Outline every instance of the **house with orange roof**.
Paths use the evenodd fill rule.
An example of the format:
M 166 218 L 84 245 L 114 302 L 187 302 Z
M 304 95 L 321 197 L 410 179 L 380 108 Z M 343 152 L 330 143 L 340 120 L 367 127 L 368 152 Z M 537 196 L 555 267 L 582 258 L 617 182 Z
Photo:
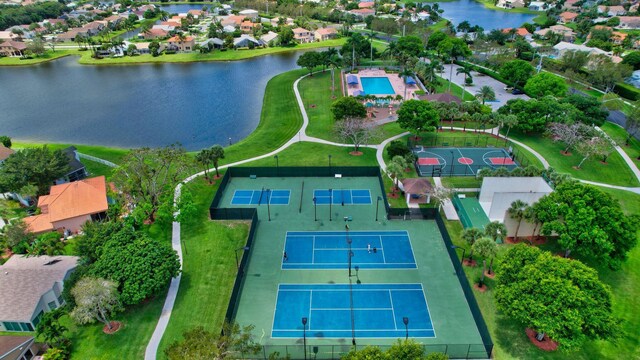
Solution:
M 178 36 L 174 36 L 168 39 L 167 49 L 179 52 L 189 52 L 194 49 L 195 43 L 194 37 L 190 36 L 185 36 L 185 38 L 181 40 Z
M 358 7 L 361 9 L 369 8 L 373 8 L 375 6 L 375 2 L 369 1 L 363 1 L 365 2 L 360 2 L 358 3 Z
M 76 234 L 86 222 L 102 219 L 108 209 L 106 181 L 104 175 L 68 183 L 52 186 L 49 195 L 39 197 L 37 205 L 42 213 L 24 218 L 30 232 L 38 234 L 51 231 L 66 230 Z
M 516 29 L 515 30 L 515 36 L 519 36 L 529 40 L 531 39 L 531 35 L 527 29 L 525 28 L 518 28 Z M 502 32 L 506 34 L 509 34 L 512 30 L 512 28 L 504 28 L 506 29 L 502 29 Z
M 256 28 L 260 27 L 260 24 L 252 23 L 254 22 L 246 20 L 242 22 L 240 26 L 240 30 L 244 33 L 252 33 Z
M 15 153 L 15 151 L 11 149 L 6 147 L 2 144 L 0 144 L 0 165 L 11 155 L 14 153 Z
M 233 16 L 229 16 L 221 21 L 221 25 L 224 26 L 228 26 L 228 25 L 236 27 L 236 26 L 240 26 L 240 24 L 244 21 L 245 17 L 243 16 L 239 16 L 231 15 Z
M 562 23 L 569 23 L 573 22 L 578 15 L 577 13 L 571 12 L 562 12 L 559 16 L 559 22 Z
M 367 8 L 362 8 L 364 9 L 355 9 L 348 12 L 360 18 L 364 18 L 363 19 L 370 15 L 373 16 L 375 15 L 375 10 Z
M 620 23 L 618 27 L 616 28 L 625 29 L 636 29 L 640 28 L 640 16 L 620 16 L 619 19 L 620 19 Z
M 331 39 L 333 39 L 338 36 L 336 35 L 338 34 L 336 29 L 334 28 L 319 28 L 321 29 L 317 29 L 314 33 L 314 37 L 316 41 L 323 41 Z
M 314 34 L 309 30 L 300 27 L 292 29 L 294 36 L 294 40 L 299 41 L 297 42 L 304 43 L 313 42 L 314 40 Z
M 0 54 L 4 56 L 10 57 L 15 56 L 22 56 L 27 47 L 24 42 L 15 41 L 11 40 L 8 40 L 0 43 Z

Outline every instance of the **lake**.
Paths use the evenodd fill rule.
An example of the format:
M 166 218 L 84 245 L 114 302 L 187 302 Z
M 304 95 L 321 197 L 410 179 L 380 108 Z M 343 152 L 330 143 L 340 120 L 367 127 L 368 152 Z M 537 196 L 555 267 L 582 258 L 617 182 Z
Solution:
M 472 0 L 458 0 L 460 1 L 444 2 L 438 3 L 440 8 L 444 10 L 443 17 L 449 20 L 455 25 L 457 25 L 466 19 L 472 25 L 478 25 L 482 27 L 487 31 L 498 28 L 517 28 L 526 22 L 532 23 L 537 15 L 507 12 L 489 9 L 485 7 L 482 3 Z
M 233 143 L 241 140 L 253 131 L 259 123 L 265 87 L 269 79 L 278 74 L 297 68 L 296 62 L 300 52 L 285 53 L 241 61 L 180 64 L 155 64 L 124 66 L 91 66 L 78 64 L 76 57 L 68 57 L 37 66 L 19 67 L 0 67 L 0 135 L 8 135 L 17 140 L 43 142 L 56 142 L 110 146 L 127 148 L 147 146 L 154 147 L 179 142 L 189 150 L 196 150 L 216 144 L 227 145 L 230 137 Z

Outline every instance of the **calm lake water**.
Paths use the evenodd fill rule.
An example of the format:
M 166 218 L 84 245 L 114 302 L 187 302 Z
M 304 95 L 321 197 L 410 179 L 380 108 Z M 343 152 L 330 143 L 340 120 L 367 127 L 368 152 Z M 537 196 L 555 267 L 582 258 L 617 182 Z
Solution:
M 233 62 L 140 65 L 136 66 L 90 66 L 77 64 L 77 58 L 69 57 L 38 66 L 22 67 L 0 67 L 0 135 L 8 135 L 18 140 L 48 142 L 59 142 L 124 147 L 161 146 L 180 141 L 188 150 L 196 150 L 216 144 L 228 144 L 229 136 L 235 143 L 250 134 L 259 122 L 265 88 L 269 79 L 278 74 L 296 68 L 296 61 L 300 53 L 289 53 Z
M 438 3 L 440 8 L 444 10 L 443 16 L 451 21 L 455 26 L 465 20 L 469 21 L 470 25 L 478 25 L 482 27 L 487 31 L 498 28 L 515 28 L 519 27 L 526 22 L 531 22 L 536 15 L 529 14 L 513 13 L 488 9 L 482 3 L 472 0 L 462 0 L 456 1 Z

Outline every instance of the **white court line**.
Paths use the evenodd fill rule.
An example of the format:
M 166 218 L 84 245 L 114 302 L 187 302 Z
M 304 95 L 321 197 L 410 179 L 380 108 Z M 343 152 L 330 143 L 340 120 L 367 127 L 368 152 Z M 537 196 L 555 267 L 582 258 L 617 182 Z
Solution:
M 383 260 L 383 264 L 387 264 L 386 259 L 384 255 L 384 249 L 382 243 L 382 237 L 383 236 L 379 235 L 380 245 L 380 251 L 382 255 Z
M 466 158 L 462 153 L 460 149 L 461 148 L 456 148 L 458 151 L 460 155 L 460 157 L 462 157 Z M 471 164 L 466 164 L 469 169 L 470 170 L 472 174 L 474 174 L 473 170 L 470 165 Z
M 311 321 L 312 305 L 312 301 L 313 289 L 309 289 L 310 293 L 309 309 L 308 320 L 308 325 L 310 331 L 311 329 Z
M 398 330 L 396 321 L 395 314 L 392 297 L 390 288 L 388 291 L 388 292 L 390 300 L 392 313 L 393 317 L 394 324 L 395 330 Z

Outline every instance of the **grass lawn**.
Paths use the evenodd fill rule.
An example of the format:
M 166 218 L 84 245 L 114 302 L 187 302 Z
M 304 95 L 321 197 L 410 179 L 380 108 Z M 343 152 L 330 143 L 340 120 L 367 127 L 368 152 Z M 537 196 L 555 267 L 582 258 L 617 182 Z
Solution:
M 456 177 L 442 177 L 441 179 L 444 186 L 450 188 L 480 188 L 482 184 L 482 180 L 478 179 L 473 176 L 460 176 Z
M 604 131 L 617 143 L 634 162 L 636 166 L 640 167 L 640 161 L 637 160 L 640 155 L 640 141 L 632 137 L 631 137 L 629 141 L 629 145 L 625 145 L 627 134 L 626 130 L 616 124 L 607 122 L 600 128 Z
M 542 13 L 534 18 L 533 21 L 536 25 L 543 25 L 547 22 L 548 16 L 545 14 L 547 13 Z
M 79 152 L 85 154 L 100 158 L 117 164 L 121 162 L 123 158 L 130 150 L 100 146 L 67 144 L 58 143 L 54 144 L 37 143 L 17 142 L 13 142 L 12 149 L 17 149 L 40 146 L 47 145 L 50 149 L 57 150 L 66 148 L 70 146 L 75 146 Z
M 509 136 L 528 145 L 541 154 L 549 163 L 553 168 L 562 173 L 567 173 L 576 178 L 581 179 L 610 184 L 624 186 L 638 186 L 639 182 L 622 158 L 617 152 L 613 152 L 609 157 L 606 165 L 602 164 L 599 159 L 594 157 L 589 159 L 584 162 L 581 169 L 577 170 L 572 167 L 578 165 L 582 158 L 580 154 L 573 152 L 571 156 L 567 156 L 561 153 L 564 148 L 561 142 L 554 142 L 549 138 L 538 135 L 526 135 L 512 131 Z
M 624 333 L 616 343 L 609 341 L 590 341 L 575 352 L 565 353 L 560 351 L 551 353 L 541 351 L 531 344 L 527 338 L 521 325 L 498 313 L 493 300 L 493 290 L 495 283 L 492 279 L 487 279 L 489 290 L 484 293 L 473 290 L 495 344 L 494 353 L 495 359 L 590 359 L 628 359 L 640 357 L 640 339 L 637 335 L 637 330 L 640 326 L 640 312 L 637 307 L 637 299 L 640 295 L 640 244 L 629 253 L 629 258 L 620 270 L 614 271 L 591 264 L 599 273 L 600 279 L 612 287 L 614 313 L 623 320 Z M 629 214 L 636 214 L 640 212 L 640 195 L 620 190 L 599 188 L 620 200 L 624 210 Z M 446 225 L 455 245 L 468 248 L 467 244 L 461 239 L 462 226 L 459 221 L 447 221 Z M 465 267 L 465 273 L 470 282 L 474 282 L 479 278 L 481 271 L 481 265 L 475 268 Z M 504 254 L 510 245 L 500 245 L 498 259 Z M 553 248 L 553 243 L 544 246 Z
M 283 73 L 272 78 L 266 86 L 260 122 L 258 126 L 248 137 L 233 145 L 225 148 L 225 158 L 220 164 L 226 164 L 260 155 L 276 149 L 285 143 L 298 132 L 302 125 L 302 118 L 293 90 L 293 82 L 307 72 L 302 69 Z
M 530 10 L 527 8 L 517 8 L 507 9 L 499 7 L 495 5 L 494 1 L 490 0 L 475 0 L 483 4 L 486 8 L 498 11 L 508 12 L 513 13 L 536 14 L 543 14 L 546 12 L 542 11 L 536 11 Z
M 132 57 L 128 56 L 117 58 L 112 58 L 96 59 L 92 58 L 90 52 L 84 53 L 79 61 L 81 64 L 96 65 L 130 64 L 151 63 L 170 63 L 193 62 L 218 61 L 229 61 L 246 59 L 259 56 L 286 52 L 331 47 L 338 47 L 343 45 L 347 39 L 343 38 L 318 42 L 301 44 L 291 47 L 277 47 L 248 50 L 216 51 L 206 54 L 202 54 L 197 52 L 162 55 L 155 57 L 149 54 L 141 55 Z
M 440 77 L 441 82 L 440 85 L 436 86 L 435 93 L 445 93 L 449 92 L 449 80 L 445 79 L 444 77 Z M 454 83 L 451 83 L 450 93 L 456 97 L 460 98 L 463 90 L 462 88 Z M 464 96 L 464 101 L 471 101 L 475 100 L 475 96 L 466 90 L 465 89 Z
M 439 21 L 428 27 L 430 30 L 434 32 L 442 30 L 446 27 L 449 21 L 445 19 L 443 19 Z M 456 0 L 452 0 L 450 1 L 454 1 Z
M 336 142 L 340 142 L 340 140 L 333 130 L 334 123 L 333 116 L 331 112 L 331 104 L 343 96 L 341 88 L 340 70 L 335 70 L 335 100 L 331 96 L 331 89 L 332 85 L 331 78 L 331 72 L 327 71 L 323 73 L 316 73 L 303 79 L 299 84 L 299 89 L 305 105 L 305 109 L 309 118 L 309 125 L 307 128 L 307 135 Z
M 236 221 L 209 221 L 208 208 L 219 185 L 219 181 L 211 186 L 201 177 L 188 185 L 194 196 L 198 210 L 198 217 L 191 222 L 182 225 L 182 245 L 184 258 L 183 271 L 180 288 L 168 327 L 161 342 L 159 350 L 159 359 L 165 358 L 164 351 L 171 343 L 182 338 L 183 332 L 197 326 L 202 326 L 216 333 L 222 326 L 236 274 L 234 251 L 246 243 L 249 227 L 248 222 Z
M 353 151 L 354 147 L 340 147 L 316 143 L 306 142 L 300 142 L 294 144 L 285 150 L 278 154 L 278 162 L 279 166 L 328 166 L 328 155 L 331 155 L 331 166 L 378 166 L 375 156 L 375 149 L 367 148 L 360 148 L 364 155 L 358 156 L 350 155 L 349 152 Z M 269 157 L 267 158 L 254 161 L 241 165 L 244 166 L 276 166 L 275 158 Z
M 43 63 L 57 59 L 66 56 L 79 54 L 77 50 L 62 50 L 52 51 L 48 50 L 42 55 L 38 57 L 34 57 L 33 59 L 24 59 L 24 60 L 19 57 L 0 57 L 0 66 L 18 66 L 33 65 Z

